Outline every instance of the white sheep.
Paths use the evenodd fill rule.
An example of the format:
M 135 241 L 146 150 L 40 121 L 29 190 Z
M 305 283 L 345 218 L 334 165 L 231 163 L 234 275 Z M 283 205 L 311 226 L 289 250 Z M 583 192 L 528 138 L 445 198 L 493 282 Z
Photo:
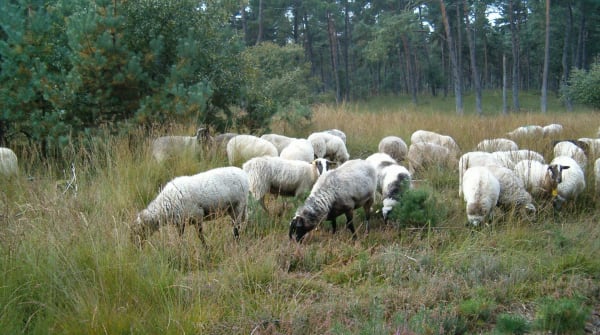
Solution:
M 587 157 L 583 149 L 577 145 L 569 141 L 560 141 L 554 145 L 553 151 L 554 157 L 563 156 L 567 156 L 573 158 L 582 169 L 584 172 L 587 166 Z
M 561 134 L 563 130 L 563 126 L 559 124 L 549 124 L 543 127 L 542 126 L 542 130 L 543 136 L 550 137 L 552 137 L 557 136 Z
M 410 173 L 405 167 L 398 164 L 396 162 L 392 157 L 384 153 L 374 153 L 365 159 L 376 169 L 377 175 L 377 190 L 382 196 L 382 201 L 383 205 L 382 210 L 383 218 L 386 223 L 388 219 L 388 215 L 406 191 L 411 188 L 412 178 Z
M 543 155 L 535 151 L 526 149 L 522 149 L 514 151 L 498 151 L 491 153 L 501 164 L 501 165 L 510 169 L 513 169 L 514 167 L 519 161 L 527 159 L 536 160 L 540 162 L 545 162 Z
M 454 168 L 457 164 L 457 159 L 449 149 L 440 145 L 428 142 L 419 142 L 410 144 L 407 156 L 408 164 L 411 175 L 426 169 L 432 166 L 442 166 L 448 168 Z
M 483 151 L 473 151 L 465 153 L 461 156 L 458 163 L 459 177 L 459 197 L 463 196 L 462 195 L 462 190 L 463 176 L 466 170 L 471 167 L 478 166 L 497 165 L 501 165 L 501 164 L 492 153 L 487 152 Z
M 505 209 L 516 209 L 520 211 L 523 217 L 530 219 L 535 215 L 536 209 L 531 194 L 526 189 L 523 180 L 512 170 L 502 166 L 490 165 L 485 167 L 497 178 L 500 184 L 500 193 L 497 204 Z
M 492 152 L 499 151 L 511 151 L 518 150 L 518 144 L 512 140 L 504 138 L 495 138 L 493 139 L 485 139 L 479 142 L 476 147 L 476 151 Z
M 209 145 L 212 141 L 212 139 L 207 128 L 199 128 L 197 131 L 195 136 L 164 136 L 154 139 L 151 146 L 152 155 L 157 162 L 162 162 L 172 157 L 179 156 L 188 153 L 195 155 L 200 155 L 203 149 L 203 146 Z
M 338 137 L 346 144 L 347 140 L 346 134 L 342 131 L 338 129 L 331 129 L 323 131 L 325 132 L 334 135 Z
M 403 161 L 406 157 L 408 150 L 408 146 L 402 138 L 395 136 L 387 136 L 382 138 L 378 145 L 378 152 L 385 153 L 391 156 L 398 163 Z
M 538 198 L 543 197 L 549 197 L 556 192 L 558 185 L 562 180 L 562 171 L 569 168 L 558 164 L 547 164 L 534 160 L 522 160 L 515 165 L 513 170 L 523 181 L 526 188 L 531 195 Z
M 276 147 L 279 153 L 288 145 L 295 139 L 287 136 L 273 133 L 269 134 L 265 134 L 260 137 L 261 138 L 270 142 Z
M 542 127 L 538 125 L 528 125 L 526 126 L 521 126 L 507 133 L 507 136 L 511 138 L 517 139 L 522 138 L 532 138 L 536 137 L 543 136 L 543 127 Z
M 204 242 L 202 231 L 202 223 L 204 219 L 213 219 L 222 215 L 226 212 L 231 218 L 233 225 L 233 231 L 235 238 L 239 237 L 239 227 L 247 218 L 247 202 L 249 191 L 249 182 L 246 173 L 237 167 L 220 167 L 190 176 L 183 176 L 177 177 L 168 182 L 154 200 L 143 210 L 139 212 L 132 229 L 134 241 L 140 242 L 164 225 L 173 224 L 177 226 L 180 235 L 184 234 L 185 224 L 196 224 L 199 238 Z
M 600 157 L 600 138 L 580 138 L 576 141 L 578 141 L 578 146 L 582 148 L 586 154 L 587 157 L 593 159 Z
M 311 134 L 307 139 L 312 143 L 315 155 L 318 158 L 326 158 L 337 163 L 343 163 L 349 159 L 349 155 L 346 146 L 340 137 L 324 132 L 317 132 Z
M 376 189 L 377 179 L 375 168 L 366 160 L 355 159 L 346 162 L 336 169 L 328 171 L 321 176 L 314 185 L 310 194 L 302 206 L 298 208 L 290 223 L 289 234 L 290 239 L 295 237 L 296 241 L 300 241 L 306 233 L 312 230 L 323 221 L 332 221 L 332 232 L 336 232 L 336 218 L 342 214 L 346 215 L 346 225 L 355 240 L 356 236 L 353 221 L 353 210 L 363 207 L 365 214 L 367 232 L 371 208 L 373 204 Z
M 230 166 L 240 166 L 251 158 L 265 156 L 278 156 L 277 148 L 270 142 L 264 139 L 251 135 L 242 134 L 231 138 L 227 144 L 227 155 Z
M 459 156 L 461 151 L 460 148 L 454 139 L 450 136 L 437 133 L 432 131 L 422 130 L 416 130 L 411 136 L 411 144 L 423 142 L 433 143 L 444 147 L 448 149 L 455 157 Z
M 315 158 L 314 149 L 311 142 L 306 139 L 295 139 L 289 144 L 280 152 L 279 157 L 290 160 L 299 160 L 307 162 L 312 162 Z
M 584 171 L 574 159 L 568 156 L 557 156 L 552 160 L 550 164 L 555 164 L 570 168 L 566 169 L 563 169 L 562 176 L 562 182 L 557 185 L 557 194 L 554 200 L 554 205 L 557 210 L 561 209 L 564 202 L 575 200 L 584 190 L 586 185 Z
M 318 159 L 310 163 L 298 160 L 289 160 L 278 157 L 271 157 L 266 156 L 252 158 L 243 164 L 242 169 L 247 173 L 250 187 L 250 192 L 267 213 L 268 211 L 264 201 L 267 194 L 298 197 L 311 190 L 312 187 L 319 176 L 329 169 L 328 161 L 324 159 Z
M 493 210 L 496 206 L 500 195 L 500 184 L 496 177 L 485 167 L 481 166 L 474 166 L 467 169 L 464 174 L 463 179 L 462 190 L 463 198 L 466 203 L 466 211 L 468 223 L 474 226 L 478 226 L 490 220 L 492 215 Z
M 0 147 L 0 176 L 10 177 L 18 175 L 18 159 L 14 151 L 9 148 L 4 147 Z
M 595 191 L 596 195 L 600 196 L 600 158 L 597 158 L 594 165 L 594 171 L 595 187 Z

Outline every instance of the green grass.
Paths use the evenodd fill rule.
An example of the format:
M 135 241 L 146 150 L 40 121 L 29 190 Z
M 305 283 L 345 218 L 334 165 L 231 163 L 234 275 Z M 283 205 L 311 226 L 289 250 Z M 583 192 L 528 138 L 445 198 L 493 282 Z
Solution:
M 22 174 L 14 180 L 0 179 L 0 327 L 2 333 L 53 334 L 184 334 L 423 334 L 522 333 L 531 330 L 580 333 L 592 309 L 598 309 L 600 254 L 599 198 L 590 182 L 578 206 L 567 207 L 558 217 L 543 209 L 534 223 L 501 212 L 491 226 L 473 230 L 465 226 L 464 202 L 457 196 L 457 177 L 452 170 L 431 169 L 418 176 L 421 188 L 436 196 L 436 225 L 404 227 L 385 226 L 379 218 L 372 220 L 368 237 L 364 233 L 364 225 L 358 224 L 358 240 L 354 242 L 341 221 L 335 236 L 327 224 L 310 233 L 301 245 L 288 240 L 288 223 L 302 199 L 269 199 L 268 205 L 273 214 L 268 216 L 256 202 L 250 202 L 250 221 L 242 228 L 240 241 L 235 242 L 228 217 L 203 223 L 207 245 L 203 247 L 191 226 L 181 238 L 172 227 L 166 227 L 150 237 L 142 250 L 130 242 L 129 226 L 138 212 L 152 200 L 162 185 L 177 175 L 190 174 L 227 164 L 225 157 L 177 158 L 163 165 L 154 163 L 147 150 L 149 139 L 134 133 L 135 141 L 118 137 L 97 138 L 90 147 L 72 148 L 61 161 L 40 161 L 37 148 L 18 148 Z M 480 118 L 469 114 L 460 117 L 453 114 L 453 99 L 422 99 L 422 105 L 412 106 L 392 98 L 353 105 L 316 107 L 310 129 L 285 134 L 300 137 L 315 129 L 338 128 L 346 131 L 351 157 L 365 157 L 376 150 L 379 139 L 392 133 L 407 139 L 415 129 L 431 129 L 453 135 L 464 151 L 472 149 L 479 139 L 500 135 L 522 124 L 563 123 L 565 138 L 592 137 L 598 126 L 598 113 L 582 110 L 567 114 L 555 109 L 544 115 L 533 112 Z M 77 175 L 77 192 L 64 187 L 74 161 Z M 537 96 L 523 94 L 523 106 L 538 104 Z M 539 141 L 531 145 L 548 155 L 547 144 Z M 190 133 L 195 129 L 179 126 L 178 133 Z M 280 131 L 281 124 L 273 124 L 273 132 Z M 560 106 L 555 100 L 549 106 Z

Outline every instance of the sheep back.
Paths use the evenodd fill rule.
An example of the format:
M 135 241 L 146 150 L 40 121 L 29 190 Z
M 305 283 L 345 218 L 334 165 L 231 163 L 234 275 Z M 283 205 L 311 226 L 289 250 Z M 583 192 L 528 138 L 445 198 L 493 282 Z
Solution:
M 464 174 L 462 189 L 463 198 L 466 203 L 466 211 L 468 223 L 474 226 L 478 226 L 490 219 L 491 214 L 498 201 L 500 193 L 500 184 L 496 177 L 485 167 L 479 166 L 475 166 L 467 169 Z
M 312 162 L 315 157 L 314 150 L 311 142 L 306 139 L 295 139 L 282 150 L 279 155 L 281 158 L 291 160 L 299 160 L 307 162 Z
M 485 139 L 479 142 L 476 147 L 476 150 L 481 151 L 487 152 L 502 151 L 518 150 L 518 144 L 512 140 L 504 138 L 495 138 L 493 139 Z
M 401 162 L 405 159 L 408 152 L 408 146 L 402 138 L 395 136 L 386 136 L 379 141 L 378 148 L 379 152 L 388 154 L 392 158 L 397 162 Z
M 0 147 L 0 175 L 7 177 L 14 176 L 18 174 L 18 159 L 14 151 L 9 148 L 4 147 Z
M 563 166 L 562 177 L 562 181 L 558 184 L 557 191 L 558 193 L 556 205 L 560 208 L 560 203 L 566 201 L 575 199 L 578 195 L 582 193 L 586 185 L 584 171 L 574 159 L 568 156 L 557 156 L 551 162 L 551 164 L 559 164 Z
M 240 166 L 251 158 L 265 156 L 278 156 L 277 148 L 270 142 L 264 139 L 251 135 L 238 135 L 230 139 L 227 145 L 227 155 L 230 166 Z

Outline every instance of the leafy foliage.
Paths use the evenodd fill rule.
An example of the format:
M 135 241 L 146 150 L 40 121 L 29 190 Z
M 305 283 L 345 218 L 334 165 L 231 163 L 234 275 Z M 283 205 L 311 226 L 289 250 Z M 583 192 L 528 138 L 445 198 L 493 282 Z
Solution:
M 398 223 L 402 227 L 420 227 L 435 226 L 445 217 L 445 210 L 438 202 L 432 190 L 425 188 L 420 188 L 416 189 L 408 189 L 404 194 L 398 204 L 392 210 L 389 215 L 390 220 Z
M 576 102 L 596 108 L 600 108 L 600 61 L 596 61 L 591 67 L 589 71 L 581 69 L 575 69 L 572 73 L 569 81 L 569 85 L 563 93 L 564 98 L 569 97 Z

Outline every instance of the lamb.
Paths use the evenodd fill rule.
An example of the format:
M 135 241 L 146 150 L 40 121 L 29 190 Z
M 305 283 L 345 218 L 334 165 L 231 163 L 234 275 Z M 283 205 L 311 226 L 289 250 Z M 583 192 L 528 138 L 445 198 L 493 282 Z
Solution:
M 172 179 L 149 205 L 138 214 L 132 229 L 134 241 L 140 242 L 166 224 L 173 224 L 177 226 L 180 235 L 184 234 L 185 224 L 197 224 L 197 234 L 204 244 L 204 238 L 202 234 L 202 223 L 204 219 L 213 219 L 222 215 L 225 210 L 232 219 L 234 237 L 239 238 L 239 225 L 247 219 L 247 200 L 249 192 L 249 182 L 246 173 L 237 167 L 221 167 L 190 176 L 182 176 Z
M 529 125 L 525 126 L 522 126 L 517 128 L 512 131 L 507 133 L 507 137 L 517 139 L 521 138 L 538 137 L 543 135 L 543 127 L 542 127 L 538 125 Z
M 533 202 L 532 196 L 527 191 L 523 182 L 519 176 L 512 170 L 502 166 L 490 165 L 485 167 L 496 177 L 500 184 L 500 194 L 498 200 L 498 205 L 506 209 L 517 209 L 522 212 L 523 216 L 529 218 L 536 214 L 536 208 Z
M 501 164 L 501 165 L 510 169 L 513 169 L 514 167 L 519 161 L 527 159 L 535 160 L 543 163 L 545 160 L 543 156 L 538 152 L 526 149 L 522 149 L 514 151 L 498 151 L 491 153 Z
M 382 138 L 378 145 L 378 152 L 385 153 L 392 157 L 398 163 L 403 161 L 406 157 L 408 151 L 408 147 L 402 138 L 395 136 L 387 136 Z
M 457 158 L 460 153 L 460 148 L 455 141 L 451 136 L 439 134 L 435 132 L 424 130 L 416 130 L 411 136 L 411 144 L 423 142 L 433 143 L 442 146 L 446 148 Z
M 244 163 L 242 169 L 247 173 L 250 187 L 250 191 L 254 198 L 259 201 L 263 209 L 268 213 L 264 200 L 268 193 L 279 195 L 297 197 L 309 191 L 319 176 L 325 172 L 329 167 L 328 161 L 324 159 L 318 159 L 311 163 L 297 160 L 289 160 L 278 157 L 270 157 L 266 156 L 253 158 Z
M 413 175 L 418 172 L 424 170 L 430 166 L 435 165 L 440 165 L 446 167 L 455 167 L 457 163 L 457 160 L 453 153 L 446 147 L 432 143 L 426 142 L 419 142 L 413 143 L 409 146 L 407 157 L 409 168 L 409 172 Z
M 278 150 L 271 142 L 252 135 L 246 135 L 238 135 L 229 140 L 226 150 L 229 164 L 233 166 L 240 166 L 251 158 L 263 156 L 278 156 Z
M 373 165 L 377 173 L 377 191 L 382 195 L 383 203 L 382 212 L 384 220 L 387 224 L 389 214 L 393 208 L 398 202 L 402 196 L 411 186 L 411 175 L 405 167 L 398 165 L 392 157 L 384 153 L 375 153 L 366 158 L 366 160 Z
M 280 152 L 279 157 L 290 160 L 299 160 L 307 162 L 312 162 L 315 157 L 314 153 L 314 149 L 311 142 L 306 139 L 295 139 L 289 144 Z
M 543 127 L 542 126 L 542 130 L 543 136 L 550 137 L 552 137 L 557 136 L 561 134 L 563 130 L 563 126 L 559 124 L 550 124 Z
M 554 157 L 563 156 L 567 156 L 573 158 L 581 168 L 585 171 L 587 164 L 587 157 L 585 153 L 582 148 L 573 143 L 569 141 L 560 141 L 554 145 L 553 151 Z
M 565 202 L 575 200 L 578 195 L 582 193 L 586 185 L 584 171 L 574 159 L 568 156 L 556 156 L 551 162 L 551 164 L 555 164 L 570 168 L 566 169 L 563 169 L 562 176 L 562 182 L 557 185 L 557 194 L 553 203 L 555 209 L 560 210 Z
M 349 159 L 349 155 L 345 144 L 338 136 L 334 135 L 324 132 L 319 132 L 309 135 L 308 140 L 312 143 L 315 155 L 315 157 L 320 158 L 327 158 L 332 161 L 339 163 L 343 163 Z
M 293 138 L 282 135 L 272 133 L 270 134 L 265 134 L 260 137 L 261 138 L 270 142 L 276 147 L 278 152 L 280 153 L 284 148 L 292 142 L 295 138 Z
M 355 159 L 346 162 L 336 169 L 328 171 L 320 177 L 314 185 L 310 194 L 302 206 L 298 208 L 290 223 L 289 234 L 290 239 L 295 237 L 296 241 L 301 241 L 304 236 L 323 221 L 331 221 L 333 234 L 336 230 L 336 218 L 342 214 L 346 215 L 346 226 L 351 232 L 354 240 L 356 238 L 355 229 L 353 223 L 353 210 L 362 207 L 365 213 L 367 232 L 371 208 L 373 204 L 377 181 L 376 169 L 369 162 L 359 159 Z
M 192 153 L 198 156 L 202 151 L 203 145 L 207 145 L 212 142 L 212 139 L 207 128 L 199 128 L 197 131 L 195 136 L 164 136 L 156 138 L 151 144 L 152 155 L 157 162 L 162 162 L 172 157 L 184 154 L 185 153 Z
M 0 176 L 9 177 L 16 176 L 18 173 L 18 159 L 14 151 L 9 148 L 4 147 L 0 147 Z
M 476 150 L 481 151 L 487 152 L 504 151 L 514 151 L 519 149 L 517 143 L 512 140 L 504 138 L 495 138 L 493 139 L 486 139 L 479 142 L 476 147 Z
M 468 223 L 474 226 L 478 226 L 491 219 L 492 212 L 498 201 L 500 193 L 500 184 L 496 177 L 485 167 L 481 166 L 475 166 L 467 169 L 464 174 L 463 179 L 462 190 L 463 198 L 466 203 L 466 210 Z
M 569 168 L 568 166 L 564 166 L 557 164 L 545 164 L 535 160 L 522 160 L 516 164 L 513 170 L 523 181 L 526 188 L 531 195 L 535 197 L 548 197 L 554 194 L 562 180 L 562 171 Z
M 462 191 L 463 177 L 466 170 L 471 167 L 476 166 L 501 165 L 500 161 L 491 153 L 482 151 L 474 151 L 472 152 L 468 152 L 462 155 L 459 160 L 458 164 L 459 176 L 459 197 L 463 196 L 462 195 Z

